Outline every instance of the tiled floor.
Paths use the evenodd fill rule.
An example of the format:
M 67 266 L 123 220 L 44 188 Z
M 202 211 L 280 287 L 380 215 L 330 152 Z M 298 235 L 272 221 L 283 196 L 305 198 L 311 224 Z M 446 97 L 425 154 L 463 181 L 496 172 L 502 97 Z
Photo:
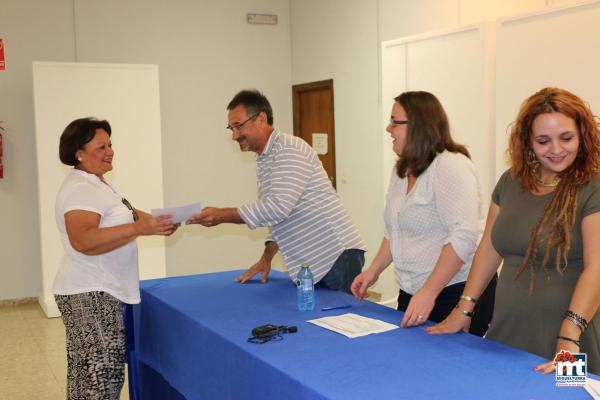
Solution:
M 28 304 L 16 306 L 0 306 L 0 400 L 65 400 L 66 376 L 65 331 L 61 318 L 47 319 L 38 304 Z M 120 395 L 122 400 L 128 399 L 127 384 Z

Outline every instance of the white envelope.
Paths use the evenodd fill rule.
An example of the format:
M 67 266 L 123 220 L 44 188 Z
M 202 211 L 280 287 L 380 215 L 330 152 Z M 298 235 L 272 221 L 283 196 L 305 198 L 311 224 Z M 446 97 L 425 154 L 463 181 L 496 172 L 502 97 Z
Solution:
M 155 217 L 162 214 L 169 214 L 173 215 L 172 222 L 177 223 L 184 222 L 195 214 L 199 213 L 203 208 L 201 202 L 200 202 L 174 207 L 163 208 L 157 209 L 152 209 L 150 214 Z

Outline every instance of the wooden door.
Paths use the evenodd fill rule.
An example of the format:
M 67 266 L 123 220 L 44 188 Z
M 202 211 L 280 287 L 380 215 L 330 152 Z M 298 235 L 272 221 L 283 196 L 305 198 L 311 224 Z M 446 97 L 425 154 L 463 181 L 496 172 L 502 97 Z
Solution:
M 293 107 L 294 135 L 299 136 L 315 149 L 335 189 L 336 186 L 335 149 L 334 108 L 333 80 L 322 81 L 293 85 Z

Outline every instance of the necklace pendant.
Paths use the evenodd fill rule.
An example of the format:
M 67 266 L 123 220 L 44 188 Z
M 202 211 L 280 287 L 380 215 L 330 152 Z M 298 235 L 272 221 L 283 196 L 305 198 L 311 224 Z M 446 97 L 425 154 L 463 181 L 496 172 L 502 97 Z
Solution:
M 553 181 L 549 182 L 545 182 L 540 179 L 536 178 L 535 181 L 536 185 L 543 187 L 555 187 L 559 185 L 560 179 L 561 178 L 555 177 Z

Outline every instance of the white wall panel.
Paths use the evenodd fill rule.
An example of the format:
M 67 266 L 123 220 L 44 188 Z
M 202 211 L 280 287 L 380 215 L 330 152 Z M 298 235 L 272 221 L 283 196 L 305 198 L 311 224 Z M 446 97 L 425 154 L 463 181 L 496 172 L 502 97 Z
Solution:
M 384 135 L 383 144 L 383 191 L 384 199 L 387 191 L 393 166 L 397 160 L 397 156 L 392 149 L 392 140 L 389 133 L 385 130 L 390 120 L 391 112 L 395 97 L 407 90 L 407 66 L 406 54 L 408 45 L 403 43 L 397 44 L 393 42 L 384 42 L 382 45 L 381 81 L 382 105 L 382 134 Z
M 36 135 L 38 168 L 38 185 L 42 270 L 42 292 L 39 301 L 48 316 L 59 316 L 52 294 L 52 284 L 63 254 L 61 239 L 56 226 L 54 208 L 56 194 L 69 169 L 58 160 L 59 138 L 66 125 L 75 119 L 90 116 L 108 120 L 112 128 L 111 140 L 115 151 L 112 171 L 106 175 L 108 181 L 115 184 L 120 191 L 136 208 L 147 211 L 163 206 L 163 183 L 158 66 L 62 63 L 45 63 L 34 63 L 33 73 Z M 138 238 L 140 274 L 142 280 L 166 276 L 164 238 L 157 236 Z
M 80 61 L 95 62 L 158 64 L 160 68 L 161 102 L 165 205 L 176 205 L 200 200 L 207 206 L 232 207 L 255 201 L 257 197 L 255 153 L 241 153 L 227 129 L 227 104 L 238 90 L 253 88 L 263 91 L 273 105 L 275 125 L 290 133 L 292 126 L 291 87 L 291 56 L 289 2 L 278 0 L 236 0 L 220 1 L 204 0 L 167 2 L 160 0 L 105 0 L 101 2 L 77 1 L 75 9 L 77 33 L 77 53 Z M 167 239 L 167 275 L 193 274 L 250 267 L 261 256 L 267 234 L 265 229 L 249 230 L 245 225 L 223 224 L 210 229 L 199 225 L 185 226 Z M 246 22 L 246 13 L 277 14 L 278 25 L 251 25 Z M 274 265 L 281 269 L 282 261 L 279 257 Z
M 494 160 L 492 123 L 493 113 L 489 105 L 493 103 L 493 74 L 489 71 L 492 67 L 490 54 L 493 50 L 493 33 L 492 24 L 479 24 L 473 26 L 384 42 L 382 57 L 382 93 L 389 89 L 385 85 L 396 85 L 400 88 L 399 80 L 405 79 L 404 90 L 415 91 L 423 90 L 433 93 L 441 102 L 447 112 L 453 137 L 458 142 L 467 146 L 478 171 L 485 203 L 486 203 L 494 183 Z M 384 166 L 384 171 L 391 169 L 389 150 L 384 145 L 384 159 L 389 164 Z M 390 108 L 391 101 L 382 98 L 384 121 L 386 102 Z M 403 46 L 405 51 L 400 51 Z
M 530 14 L 523 17 L 502 20 L 498 23 L 497 36 L 497 66 L 496 137 L 497 159 L 502 162 L 497 163 L 496 174 L 498 178 L 507 167 L 504 161 L 510 124 L 514 121 L 520 105 L 527 97 L 543 87 L 552 86 L 560 87 L 571 91 L 588 102 L 595 113 L 600 113 L 600 85 L 598 81 L 598 71 L 600 71 L 600 55 L 597 50 L 600 46 L 600 1 L 590 1 L 573 6 L 560 6 L 541 13 Z

